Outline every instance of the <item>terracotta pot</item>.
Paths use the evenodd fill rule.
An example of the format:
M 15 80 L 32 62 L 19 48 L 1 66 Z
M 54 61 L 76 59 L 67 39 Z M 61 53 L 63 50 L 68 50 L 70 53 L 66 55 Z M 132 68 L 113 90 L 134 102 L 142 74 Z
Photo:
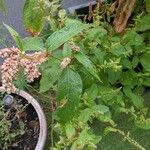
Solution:
M 35 150 L 42 150 L 44 149 L 45 141 L 46 141 L 47 129 L 46 119 L 43 111 L 41 107 L 37 101 L 29 94 L 26 92 L 22 90 L 17 90 L 17 92 L 13 94 L 16 94 L 22 97 L 28 101 L 28 103 L 30 103 L 34 108 L 38 116 L 39 121 L 40 129 L 39 137 L 36 145 Z M 0 88 L 0 92 L 3 92 L 3 89 Z

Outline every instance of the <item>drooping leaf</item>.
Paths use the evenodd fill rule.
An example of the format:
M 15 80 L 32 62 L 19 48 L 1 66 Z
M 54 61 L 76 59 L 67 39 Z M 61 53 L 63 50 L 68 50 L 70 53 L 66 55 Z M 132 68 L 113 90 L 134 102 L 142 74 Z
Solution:
M 149 29 L 150 29 L 150 14 L 146 14 L 145 16 L 141 18 L 139 22 L 137 23 L 136 28 L 137 31 L 145 31 Z
M 21 51 L 23 51 L 23 44 L 21 39 L 18 33 L 11 27 L 5 24 L 4 25 L 8 30 L 13 38 L 16 44 Z
M 26 52 L 26 50 L 35 51 L 40 51 L 45 50 L 45 48 L 43 40 L 39 37 L 28 37 L 26 38 L 25 38 L 21 41 L 23 41 L 23 47 Z
M 80 52 L 79 52 L 75 54 L 75 58 L 87 69 L 87 72 L 88 70 L 90 74 L 91 74 L 97 79 L 101 82 L 101 81 L 97 73 L 96 67 L 94 65 L 86 55 Z
M 67 100 L 64 105 L 59 107 L 56 113 L 59 118 L 60 121 L 62 122 L 66 122 L 70 120 L 73 116 L 75 112 L 77 107 L 78 107 L 79 99 L 82 92 L 82 81 L 80 75 L 76 72 L 75 72 L 69 68 L 65 68 L 67 69 L 64 69 L 59 79 L 58 84 L 58 89 L 57 100 L 61 103 L 65 99 Z
M 23 22 L 26 29 L 28 31 L 33 35 L 38 35 L 42 30 L 44 25 L 44 21 L 43 20 L 44 14 L 42 10 L 36 7 L 39 7 L 40 4 L 39 3 L 37 0 L 26 0 L 25 3 L 23 10 Z
M 64 27 L 58 31 L 54 32 L 51 36 L 50 35 L 46 41 L 46 45 L 49 51 L 52 51 L 56 49 L 66 42 L 73 37 L 79 33 L 84 29 L 87 28 L 87 25 L 83 24 L 82 22 L 76 21 L 72 21 L 69 23 Z

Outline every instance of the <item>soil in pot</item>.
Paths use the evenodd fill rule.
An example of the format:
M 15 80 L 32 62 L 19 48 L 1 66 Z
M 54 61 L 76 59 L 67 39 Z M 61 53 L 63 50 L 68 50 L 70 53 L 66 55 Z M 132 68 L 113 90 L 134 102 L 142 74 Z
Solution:
M 13 94 L 14 100 L 13 104 L 9 106 L 3 104 L 5 103 L 2 101 L 3 97 L 1 97 L 0 103 L 0 150 L 34 150 L 36 146 L 38 140 L 39 134 L 40 129 L 39 124 L 38 116 L 35 110 L 32 105 L 27 102 L 27 100 L 26 100 L 20 96 Z

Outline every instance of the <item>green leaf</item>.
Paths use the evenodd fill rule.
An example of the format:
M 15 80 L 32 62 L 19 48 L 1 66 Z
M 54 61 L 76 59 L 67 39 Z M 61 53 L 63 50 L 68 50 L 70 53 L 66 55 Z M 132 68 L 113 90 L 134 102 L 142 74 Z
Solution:
M 127 58 L 123 58 L 121 61 L 122 65 L 126 68 L 128 69 L 132 69 L 132 65 L 131 61 Z
M 58 48 L 63 44 L 69 40 L 76 35 L 80 33 L 83 29 L 87 28 L 87 25 L 86 25 L 81 22 L 73 20 L 74 21 L 70 21 L 72 22 L 68 24 L 64 27 L 58 31 L 54 32 L 51 36 L 50 35 L 46 41 L 46 45 L 49 51 L 52 51 Z
M 119 90 L 120 92 L 120 88 L 116 89 L 114 89 L 111 87 L 104 85 L 105 86 L 100 86 L 99 89 L 99 95 L 101 99 L 102 100 L 107 103 L 109 102 L 113 102 L 113 99 L 117 100 L 116 99 L 116 95 L 117 97 Z
M 33 35 L 37 35 L 42 31 L 44 24 L 43 17 L 44 19 L 44 11 L 43 13 L 42 9 L 36 7 L 39 7 L 40 4 L 39 3 L 37 0 L 26 0 L 25 3 L 23 10 L 23 22 L 25 27 L 27 31 L 31 32 Z M 41 7 L 43 7 L 42 5 Z
M 14 29 L 9 26 L 5 24 L 4 25 L 8 30 L 13 38 L 16 44 L 21 51 L 23 51 L 23 46 L 22 41 L 19 35 Z
M 69 121 L 73 116 L 75 113 L 77 106 L 78 108 L 79 99 L 81 95 L 82 91 L 82 81 L 80 75 L 76 72 L 75 72 L 69 68 L 65 68 L 67 69 L 64 69 L 59 79 L 58 84 L 58 90 L 57 99 L 60 103 L 64 101 L 66 99 L 67 101 L 64 105 L 57 109 L 56 114 L 60 121 L 64 123 L 65 122 Z
M 148 78 L 145 78 L 142 84 L 146 86 L 149 86 L 150 88 L 150 77 L 146 77 Z
M 72 53 L 72 51 L 68 43 L 65 43 L 63 47 L 63 55 L 64 59 L 66 57 L 71 57 Z
M 135 120 L 135 125 L 138 127 L 142 129 L 146 129 L 150 130 L 150 118 L 142 120 Z
M 66 135 L 69 140 L 73 138 L 75 136 L 76 132 L 74 126 L 70 123 L 66 123 L 65 125 L 65 129 Z
M 53 65 L 53 67 L 45 69 L 42 71 L 42 77 L 40 81 L 40 92 L 45 92 L 49 90 L 59 78 L 61 74 L 61 69 L 58 67 L 54 67 Z
M 138 21 L 136 26 L 136 30 L 139 31 L 145 31 L 149 29 L 150 29 L 150 14 L 147 14 L 139 20 Z
M 91 150 L 97 149 L 96 143 L 97 144 L 102 138 L 102 136 L 100 135 L 95 135 L 90 129 L 86 127 L 86 128 L 83 129 L 79 135 L 79 136 L 76 141 L 72 144 L 70 150 L 80 150 L 85 148 L 83 147 L 87 147 L 88 150 L 90 149 Z
M 88 147 L 86 148 L 92 150 L 97 148 L 96 145 L 102 138 L 102 136 L 100 135 L 95 135 L 91 130 L 86 127 L 86 128 L 83 129 L 79 135 L 78 139 L 73 143 L 70 149 L 71 150 L 85 149 L 84 148 L 84 147 Z
M 122 74 L 121 79 L 121 83 L 124 85 L 128 85 L 133 87 L 138 84 L 137 72 L 136 74 L 136 72 L 132 70 L 127 70 L 129 71 L 124 71 Z
M 122 71 L 121 70 L 113 71 L 112 69 L 108 69 L 108 79 L 111 84 L 115 84 L 114 83 L 118 81 L 116 80 L 119 80 L 121 76 Z
M 94 102 L 94 101 L 96 98 L 98 94 L 98 86 L 96 84 L 92 84 L 90 88 L 86 89 L 86 91 L 85 91 L 88 96 L 88 98 Z
M 104 58 L 106 54 L 106 53 L 97 48 L 95 49 L 94 50 L 94 54 L 100 64 L 103 64 L 104 62 Z
M 21 41 L 23 41 L 23 48 L 26 52 L 28 50 L 37 51 L 41 51 L 45 49 L 43 40 L 39 37 L 29 37 L 25 38 Z
M 80 52 L 79 52 L 75 54 L 75 58 L 88 70 L 86 71 L 90 71 L 88 72 L 92 75 L 101 82 L 101 81 L 97 73 L 96 67 L 94 65 L 86 55 Z
M 150 53 L 145 53 L 141 56 L 140 61 L 142 65 L 146 71 L 150 71 Z
M 123 91 L 127 97 L 131 100 L 135 107 L 140 108 L 142 108 L 144 106 L 143 101 L 144 103 L 144 99 L 142 97 L 135 94 L 134 94 L 129 86 L 125 86 L 123 89 Z
M 113 43 L 111 46 L 111 50 L 112 54 L 116 55 L 117 56 L 123 55 L 126 51 L 125 47 L 119 43 Z
M 79 98 L 82 92 L 82 81 L 80 75 L 76 72 L 75 72 L 69 68 L 65 68 L 67 69 L 64 69 L 62 73 L 58 82 L 58 92 L 57 99 L 60 101 L 65 98 L 72 100 L 73 99 Z
M 110 114 L 109 117 L 108 117 L 108 113 L 110 113 L 109 108 L 107 106 L 103 105 L 95 105 L 90 108 L 87 108 L 81 111 L 80 115 L 79 116 L 79 120 L 83 122 L 84 123 L 88 123 L 86 122 L 92 119 L 90 118 L 95 118 L 95 117 L 101 120 L 103 115 L 103 117 L 106 117 L 107 116 L 110 120 L 111 116 Z
M 149 14 L 150 12 L 150 0 L 146 0 L 146 10 Z
M 127 32 L 126 33 L 123 37 L 123 41 L 129 45 L 134 46 L 138 46 L 142 44 L 143 40 L 142 36 L 135 32 L 137 31 L 134 30 L 130 30 Z
M 139 61 L 139 58 L 136 56 L 134 56 L 132 62 L 132 67 L 134 68 L 138 65 Z

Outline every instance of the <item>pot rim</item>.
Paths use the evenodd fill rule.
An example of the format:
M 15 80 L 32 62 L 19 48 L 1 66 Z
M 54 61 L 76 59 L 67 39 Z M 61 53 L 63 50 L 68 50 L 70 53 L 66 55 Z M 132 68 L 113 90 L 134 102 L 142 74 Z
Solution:
M 37 143 L 35 149 L 36 150 L 43 150 L 44 148 L 45 143 L 47 134 L 47 127 L 45 115 L 40 105 L 31 95 L 24 91 L 19 89 L 18 88 L 16 92 L 13 93 L 16 94 L 26 99 L 34 108 L 35 109 L 38 116 L 40 128 L 40 131 Z M 4 92 L 5 91 L 0 88 L 0 92 Z

